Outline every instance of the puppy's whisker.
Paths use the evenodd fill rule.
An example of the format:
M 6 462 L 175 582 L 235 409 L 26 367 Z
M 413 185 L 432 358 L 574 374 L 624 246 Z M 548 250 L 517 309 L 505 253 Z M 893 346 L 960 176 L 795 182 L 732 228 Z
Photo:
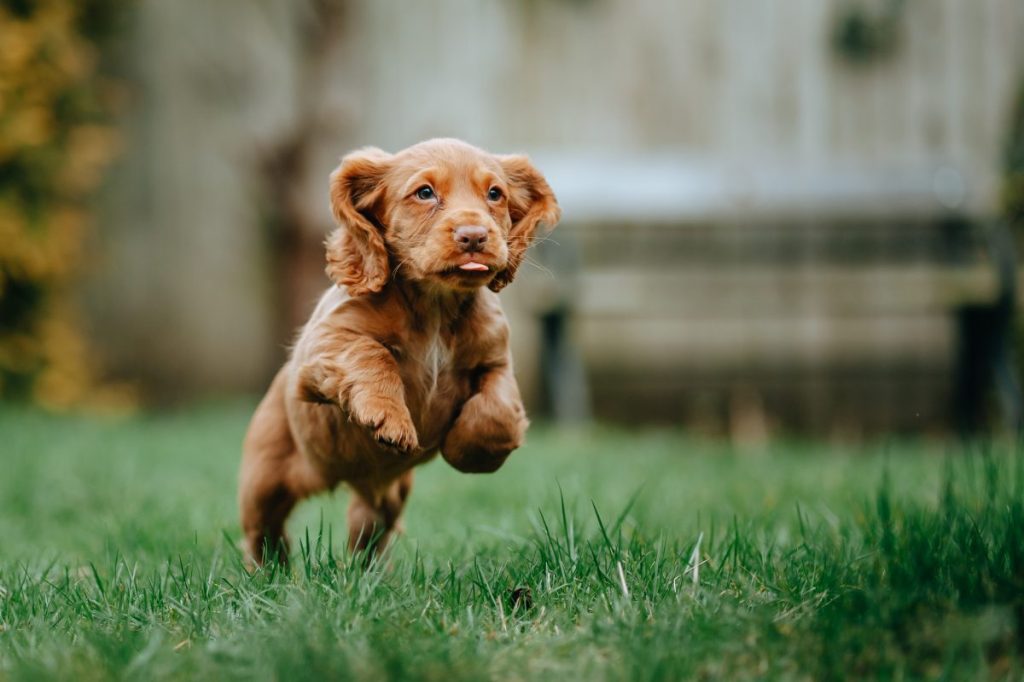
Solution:
M 548 268 L 544 266 L 538 262 L 527 256 L 524 256 L 522 262 L 538 270 L 552 278 L 554 278 L 554 273 Z
M 398 277 L 397 275 L 402 266 L 410 262 L 411 261 L 410 257 L 405 259 L 403 259 L 396 264 L 391 274 L 392 278 Z

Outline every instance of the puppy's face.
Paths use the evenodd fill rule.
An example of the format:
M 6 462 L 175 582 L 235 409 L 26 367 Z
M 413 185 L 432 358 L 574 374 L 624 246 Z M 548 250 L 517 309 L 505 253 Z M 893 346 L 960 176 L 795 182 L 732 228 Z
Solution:
M 328 273 L 354 296 L 381 290 L 391 276 L 432 283 L 454 290 L 470 290 L 486 285 L 498 291 L 511 281 L 540 223 L 553 226 L 560 217 L 556 199 L 541 174 L 523 156 L 496 156 L 456 140 L 429 140 L 392 156 L 372 148 L 347 155 L 331 180 L 332 206 L 340 227 L 328 240 Z
M 488 283 L 508 267 L 508 244 L 512 223 L 509 208 L 509 180 L 497 158 L 467 146 L 425 144 L 399 153 L 391 172 L 392 199 L 387 205 L 385 240 L 392 251 L 402 275 L 414 280 L 433 280 L 456 289 L 474 288 Z

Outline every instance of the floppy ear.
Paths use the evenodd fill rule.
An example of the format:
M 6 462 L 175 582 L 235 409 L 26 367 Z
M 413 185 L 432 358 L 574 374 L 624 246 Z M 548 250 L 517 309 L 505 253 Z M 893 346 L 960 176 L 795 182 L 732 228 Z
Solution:
M 518 155 L 498 156 L 509 183 L 509 209 L 512 225 L 508 240 L 508 263 L 506 269 L 496 275 L 488 286 L 494 291 L 499 291 L 512 281 L 541 223 L 551 230 L 559 222 L 561 212 L 554 194 L 544 177 L 532 164 L 526 156 Z
M 344 285 L 353 297 L 381 291 L 387 281 L 389 273 L 388 255 L 383 236 L 383 228 L 375 213 L 384 196 L 383 178 L 390 166 L 390 156 L 381 150 L 370 147 L 352 152 L 343 158 L 340 165 L 330 176 L 330 197 L 332 212 L 339 227 L 326 240 L 327 274 L 337 285 Z

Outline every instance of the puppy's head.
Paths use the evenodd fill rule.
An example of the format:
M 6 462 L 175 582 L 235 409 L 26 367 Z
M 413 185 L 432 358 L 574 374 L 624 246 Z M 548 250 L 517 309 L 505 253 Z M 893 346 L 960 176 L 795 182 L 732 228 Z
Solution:
M 486 285 L 496 292 L 511 282 L 540 224 L 553 227 L 561 216 L 558 204 L 546 181 L 525 156 L 495 156 L 458 140 L 442 139 L 423 142 L 393 155 L 371 147 L 348 154 L 330 178 L 331 206 L 339 227 L 327 240 L 327 274 L 354 296 L 380 291 L 392 276 L 430 283 L 456 290 L 471 290 Z

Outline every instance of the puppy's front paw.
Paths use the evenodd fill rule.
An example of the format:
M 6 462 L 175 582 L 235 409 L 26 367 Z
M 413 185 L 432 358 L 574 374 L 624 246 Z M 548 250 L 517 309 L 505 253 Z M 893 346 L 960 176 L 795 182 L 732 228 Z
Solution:
M 404 404 L 380 398 L 371 398 L 353 402 L 350 418 L 365 427 L 379 444 L 404 454 L 410 454 L 419 447 L 417 433 L 408 410 Z
M 441 455 L 457 470 L 469 473 L 490 473 L 500 468 L 510 453 L 521 446 L 528 423 L 521 405 L 517 403 L 505 409 L 494 409 L 494 404 L 477 395 L 467 402 L 442 446 Z
M 413 454 L 419 447 L 417 434 L 411 420 L 393 419 L 386 419 L 372 431 L 377 442 L 384 446 L 405 454 Z

